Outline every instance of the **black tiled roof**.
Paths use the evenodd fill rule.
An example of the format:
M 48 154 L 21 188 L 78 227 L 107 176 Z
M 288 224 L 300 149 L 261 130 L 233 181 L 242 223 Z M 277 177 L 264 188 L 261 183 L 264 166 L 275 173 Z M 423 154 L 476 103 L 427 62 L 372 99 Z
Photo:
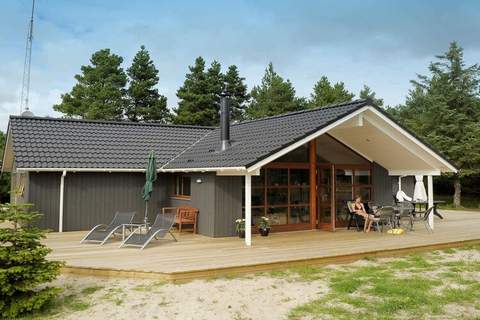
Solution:
M 91 121 L 67 119 L 11 116 L 9 126 L 12 131 L 14 154 L 17 168 L 98 168 L 121 169 L 141 169 L 145 168 L 150 150 L 154 150 L 157 158 L 157 167 L 161 166 L 212 130 L 212 128 L 204 127 L 165 125 L 150 123 L 143 124 L 128 122 Z
M 368 104 L 365 100 L 358 100 L 352 102 L 326 107 L 295 112 L 231 125 L 231 133 L 232 147 L 219 153 L 220 141 L 220 128 L 213 130 L 184 152 L 165 165 L 163 169 L 238 167 L 248 167 L 276 152 L 296 142 L 306 136 L 319 130 L 337 120 Z

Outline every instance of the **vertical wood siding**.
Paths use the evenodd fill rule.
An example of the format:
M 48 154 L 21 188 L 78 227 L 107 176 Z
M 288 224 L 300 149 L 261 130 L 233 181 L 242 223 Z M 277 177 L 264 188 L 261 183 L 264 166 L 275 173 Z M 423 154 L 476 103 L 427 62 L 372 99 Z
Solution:
M 45 229 L 51 229 L 54 231 L 58 231 L 59 210 L 60 186 L 60 181 L 61 173 L 49 172 L 51 173 L 29 173 L 29 183 L 28 202 L 29 202 L 34 204 L 34 210 L 38 211 L 43 215 L 36 224 L 39 227 Z
M 234 221 L 242 216 L 242 177 L 238 176 L 217 176 L 215 186 L 215 218 L 214 237 L 231 236 L 235 235 L 235 226 Z
M 407 176 L 402 178 L 402 189 L 406 194 L 407 196 L 412 197 L 413 197 L 415 181 L 415 177 L 413 176 Z M 392 192 L 395 196 L 398 191 L 398 176 L 391 176 L 391 177 Z
M 72 173 L 68 172 L 65 178 L 64 209 L 64 231 L 87 230 L 98 224 L 110 222 L 116 211 L 137 211 L 135 221 L 139 222 L 143 220 L 145 204 L 141 197 L 141 193 L 145 180 L 143 173 Z M 58 230 L 59 195 L 60 189 L 60 173 L 31 173 L 29 201 L 45 214 L 40 224 L 42 226 Z M 148 218 L 152 221 L 161 208 L 167 204 L 165 176 L 158 174 L 158 179 L 153 188 L 152 198 L 149 203 Z
M 191 185 L 191 190 L 192 194 L 191 201 L 191 205 L 199 209 L 198 224 L 198 231 L 200 234 L 213 237 L 215 234 L 214 226 L 215 222 L 215 188 L 216 178 L 215 173 L 200 173 L 196 174 L 192 174 Z M 201 179 L 203 183 L 197 183 L 196 179 Z
M 388 171 L 379 164 L 374 162 L 373 165 L 372 175 L 374 191 L 373 190 L 374 199 L 373 199 L 376 205 L 388 206 L 392 205 L 393 201 L 392 182 L 391 176 L 389 176 Z

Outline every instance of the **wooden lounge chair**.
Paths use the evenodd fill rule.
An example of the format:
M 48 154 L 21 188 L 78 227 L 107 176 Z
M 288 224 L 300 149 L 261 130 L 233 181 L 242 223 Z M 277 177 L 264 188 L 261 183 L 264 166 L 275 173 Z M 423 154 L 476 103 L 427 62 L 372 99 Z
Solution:
M 114 217 L 109 225 L 101 224 L 97 225 L 90 230 L 87 234 L 79 243 L 88 242 L 96 242 L 102 245 L 120 228 L 125 224 L 131 223 L 136 213 L 137 212 L 116 212 Z
M 182 206 L 178 207 L 166 207 L 162 208 L 162 213 L 175 213 L 176 217 L 175 220 L 175 224 L 177 224 L 179 232 L 181 232 L 183 225 L 193 225 L 193 233 L 196 234 L 197 232 L 197 221 L 199 210 L 196 208 L 189 206 Z
M 141 234 L 141 228 L 137 229 L 128 236 L 122 243 L 119 247 L 128 246 L 132 246 L 139 247 L 143 250 L 150 242 L 153 238 L 157 239 L 163 238 L 168 233 L 171 235 L 174 241 L 178 241 L 175 237 L 171 232 L 171 229 L 174 223 L 175 219 L 175 213 L 167 213 L 163 214 L 157 214 L 156 218 L 153 224 L 150 228 L 147 233 Z

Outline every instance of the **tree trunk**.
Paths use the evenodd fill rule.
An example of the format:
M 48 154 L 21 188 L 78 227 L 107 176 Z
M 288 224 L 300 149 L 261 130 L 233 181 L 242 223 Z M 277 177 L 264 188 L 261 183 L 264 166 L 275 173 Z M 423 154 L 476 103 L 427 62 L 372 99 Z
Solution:
M 461 184 L 460 179 L 457 175 L 454 179 L 454 191 L 453 204 L 455 208 L 459 208 L 461 205 Z

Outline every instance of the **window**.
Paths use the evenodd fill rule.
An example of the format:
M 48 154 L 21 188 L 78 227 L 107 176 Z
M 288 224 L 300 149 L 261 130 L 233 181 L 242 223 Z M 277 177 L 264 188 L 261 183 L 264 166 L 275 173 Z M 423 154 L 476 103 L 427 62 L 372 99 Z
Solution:
M 180 174 L 174 176 L 174 190 L 173 195 L 174 197 L 178 197 L 189 198 L 191 195 L 191 177 L 186 175 Z
M 279 168 L 268 168 L 260 170 L 260 176 L 256 176 L 252 177 L 252 219 L 255 225 L 260 217 L 264 215 L 271 219 L 271 225 L 282 225 L 306 223 L 310 222 L 309 203 L 309 169 L 299 168 L 290 168 L 288 164 L 281 164 Z M 241 200 L 244 201 L 244 195 Z

